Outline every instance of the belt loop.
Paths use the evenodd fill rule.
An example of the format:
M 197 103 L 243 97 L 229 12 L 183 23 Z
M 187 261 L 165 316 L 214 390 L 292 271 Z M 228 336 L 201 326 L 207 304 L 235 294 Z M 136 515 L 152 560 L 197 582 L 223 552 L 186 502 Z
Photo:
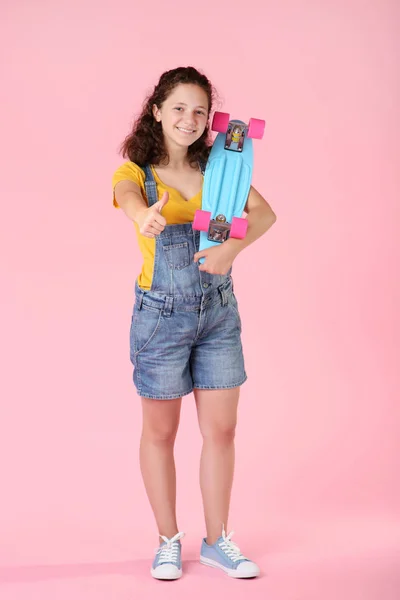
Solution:
M 225 288 L 224 290 L 224 286 L 223 284 L 218 287 L 218 291 L 220 292 L 222 300 L 222 306 L 226 306 L 228 303 L 228 298 L 226 292 Z
M 173 304 L 173 297 L 171 296 L 167 296 L 165 300 L 163 311 L 164 316 L 168 317 L 172 316 L 171 315 Z

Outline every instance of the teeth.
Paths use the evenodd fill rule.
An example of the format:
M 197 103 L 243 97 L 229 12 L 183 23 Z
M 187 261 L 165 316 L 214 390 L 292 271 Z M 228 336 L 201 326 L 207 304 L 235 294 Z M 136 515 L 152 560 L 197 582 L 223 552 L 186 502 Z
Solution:
M 179 128 L 177 129 L 186 133 L 192 133 L 195 131 L 193 130 L 189 130 L 182 128 L 177 127 Z

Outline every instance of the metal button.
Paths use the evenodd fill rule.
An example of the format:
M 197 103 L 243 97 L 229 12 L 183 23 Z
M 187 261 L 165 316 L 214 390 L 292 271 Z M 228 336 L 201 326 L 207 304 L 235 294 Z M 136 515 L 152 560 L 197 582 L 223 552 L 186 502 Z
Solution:
M 205 282 L 204 284 L 203 282 L 203 287 L 206 288 L 210 287 L 209 286 L 209 284 Z

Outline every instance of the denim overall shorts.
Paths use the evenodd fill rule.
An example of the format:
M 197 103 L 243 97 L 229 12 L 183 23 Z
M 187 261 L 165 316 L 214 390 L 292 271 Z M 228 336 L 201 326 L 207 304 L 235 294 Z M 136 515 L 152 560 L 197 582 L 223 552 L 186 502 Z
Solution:
M 153 278 L 150 291 L 141 289 L 136 280 L 135 289 L 135 298 L 130 331 L 130 356 L 133 367 L 133 380 L 139 396 L 155 399 L 176 399 L 191 393 L 194 388 L 211 390 L 233 388 L 241 385 L 247 380 L 241 340 L 241 323 L 230 270 L 227 275 L 213 275 L 199 270 L 199 264 L 194 262 L 194 254 L 198 251 L 200 234 L 192 228 L 192 223 L 169 225 L 155 238 L 156 243 Z M 151 206 L 158 201 L 156 182 L 149 166 L 144 166 L 147 204 Z

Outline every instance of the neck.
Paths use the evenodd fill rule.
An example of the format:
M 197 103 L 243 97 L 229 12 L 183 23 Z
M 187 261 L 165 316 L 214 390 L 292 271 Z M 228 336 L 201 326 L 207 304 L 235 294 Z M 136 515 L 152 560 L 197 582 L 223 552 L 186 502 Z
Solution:
M 187 148 L 177 147 L 171 147 L 167 145 L 167 148 L 169 159 L 168 163 L 164 162 L 160 162 L 160 166 L 167 166 L 174 169 L 181 169 L 185 167 L 189 164 L 188 159 L 188 153 Z

